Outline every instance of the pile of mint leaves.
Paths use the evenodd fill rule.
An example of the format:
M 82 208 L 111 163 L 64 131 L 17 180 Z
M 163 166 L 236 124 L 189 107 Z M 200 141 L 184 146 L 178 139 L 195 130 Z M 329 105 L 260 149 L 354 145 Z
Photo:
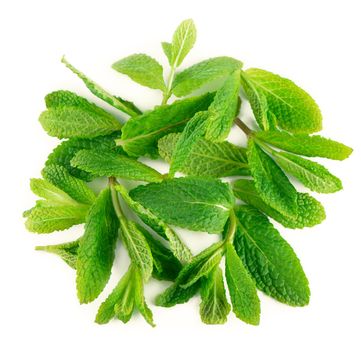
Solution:
M 115 318 L 127 323 L 135 312 L 139 312 L 150 325 L 154 325 L 152 313 L 144 298 L 144 285 L 152 278 L 173 282 L 155 300 L 156 306 L 169 307 L 186 302 L 199 293 L 201 300 L 199 311 L 202 321 L 207 324 L 224 324 L 231 309 L 238 318 L 249 324 L 258 325 L 260 320 L 260 303 L 257 290 L 291 306 L 303 306 L 309 304 L 310 292 L 307 278 L 295 253 L 273 225 L 273 220 L 287 228 L 296 229 L 315 226 L 325 220 L 325 212 L 320 202 L 307 193 L 297 191 L 294 186 L 296 180 L 315 193 L 332 193 L 342 189 L 342 182 L 323 166 L 309 159 L 314 156 L 343 161 L 353 150 L 338 142 L 313 134 L 322 130 L 322 116 L 316 103 L 306 92 L 289 80 L 264 70 L 253 68 L 244 70 L 242 62 L 230 57 L 209 58 L 185 69 L 179 68 L 196 41 L 196 29 L 192 20 L 185 20 L 177 27 L 171 42 L 163 42 L 162 47 L 169 63 L 169 77 L 164 81 L 162 65 L 146 54 L 135 54 L 115 62 L 112 67 L 141 85 L 162 91 L 161 104 L 148 111 L 142 111 L 133 103 L 106 91 L 63 58 L 62 62 L 81 79 L 94 95 L 119 111 L 117 116 L 73 92 L 64 90 L 52 92 L 45 97 L 46 109 L 40 116 L 40 124 L 49 135 L 63 140 L 49 155 L 42 170 L 42 178 L 30 179 L 31 190 L 40 198 L 33 207 L 24 213 L 26 229 L 42 235 L 84 223 L 84 233 L 79 239 L 61 244 L 35 247 L 36 249 L 57 254 L 76 272 L 76 289 L 80 303 L 91 303 L 101 294 L 110 277 L 118 240 L 125 246 L 130 258 L 128 270 L 101 305 L 95 319 L 97 323 L 104 324 Z M 219 235 L 219 241 L 195 256 L 176 233 L 177 227 Z M 169 173 L 163 174 L 140 161 L 139 157 L 160 158 L 169 164 Z M 234 124 L 247 136 L 247 147 L 239 147 L 226 140 Z M 249 101 L 254 117 L 254 125 L 246 125 L 239 117 L 242 101 Z M 98 193 L 94 193 L 92 180 L 106 177 L 108 184 Z M 126 114 L 127 122 L 119 122 Z

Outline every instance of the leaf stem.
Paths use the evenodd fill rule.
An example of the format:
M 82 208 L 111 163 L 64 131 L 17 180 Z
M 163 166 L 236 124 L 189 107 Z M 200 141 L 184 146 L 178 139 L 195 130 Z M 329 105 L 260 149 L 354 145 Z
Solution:
M 233 243 L 234 238 L 236 230 L 237 223 L 237 219 L 233 209 L 230 212 L 230 220 L 228 230 L 226 235 L 224 239 L 224 243 L 225 245 L 228 243 Z
M 248 136 L 252 133 L 252 130 L 243 122 L 238 118 L 237 117 L 234 121 L 237 126 Z
M 176 67 L 174 63 L 171 67 L 170 73 L 168 79 L 166 87 L 166 91 L 163 94 L 162 105 L 163 105 L 167 104 L 169 97 L 170 99 L 171 94 L 171 90 L 173 82 L 175 75 L 175 73 Z
M 114 186 L 118 184 L 114 177 L 109 177 L 109 184 L 111 193 L 111 197 L 114 209 L 117 216 L 121 222 L 124 220 L 126 220 L 126 218 L 121 208 L 118 195 L 116 190 Z

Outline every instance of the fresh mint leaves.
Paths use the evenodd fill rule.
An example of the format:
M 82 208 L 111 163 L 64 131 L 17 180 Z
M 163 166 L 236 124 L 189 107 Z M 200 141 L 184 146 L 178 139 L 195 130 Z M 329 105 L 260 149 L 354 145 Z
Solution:
M 115 318 L 126 324 L 135 312 L 139 312 L 150 326 L 154 326 L 153 315 L 145 299 L 144 286 L 151 279 L 171 281 L 170 285 L 152 301 L 158 306 L 167 307 L 185 303 L 199 292 L 201 301 L 199 307 L 200 319 L 207 324 L 225 324 L 231 309 L 237 318 L 251 325 L 258 325 L 260 321 L 260 307 L 259 290 L 280 302 L 293 306 L 306 306 L 310 299 L 309 283 L 297 255 L 273 225 L 273 220 L 290 229 L 301 229 L 319 224 L 327 217 L 322 204 L 306 192 L 306 188 L 317 193 L 332 193 L 342 189 L 342 181 L 322 165 L 305 157 L 315 157 L 344 160 L 352 153 L 352 149 L 342 143 L 312 134 L 322 130 L 322 117 L 318 106 L 311 96 L 290 80 L 262 69 L 244 69 L 241 60 L 224 56 L 206 59 L 185 68 L 181 67 L 196 41 L 196 30 L 193 20 L 187 19 L 177 27 L 171 41 L 160 44 L 170 67 L 163 66 L 155 59 L 145 54 L 136 54 L 117 60 L 111 67 L 147 88 L 159 90 L 159 99 L 150 110 L 143 112 L 133 103 L 107 91 L 62 57 L 62 63 L 80 78 L 93 95 L 115 108 L 113 114 L 73 92 L 65 90 L 54 91 L 45 97 L 46 109 L 38 119 L 46 132 L 62 141 L 49 155 L 41 172 L 42 178 L 31 179 L 30 188 L 38 198 L 34 206 L 23 213 L 26 228 L 31 232 L 42 234 L 65 230 L 75 225 L 84 224 L 84 233 L 76 240 L 54 245 L 37 246 L 36 250 L 56 254 L 76 272 L 76 289 L 80 303 L 90 303 L 100 295 L 110 279 L 118 242 L 124 246 L 130 259 L 128 269 L 99 308 L 94 322 L 104 324 Z M 177 232 L 177 227 L 219 235 L 219 240 L 194 256 Z M 255 122 L 252 129 L 239 118 L 241 103 L 247 100 L 251 106 Z M 233 126 L 239 127 L 248 140 L 240 147 L 226 141 Z M 168 174 L 162 174 L 144 162 L 145 158 L 161 158 L 169 164 Z M 301 185 L 303 193 L 296 191 Z

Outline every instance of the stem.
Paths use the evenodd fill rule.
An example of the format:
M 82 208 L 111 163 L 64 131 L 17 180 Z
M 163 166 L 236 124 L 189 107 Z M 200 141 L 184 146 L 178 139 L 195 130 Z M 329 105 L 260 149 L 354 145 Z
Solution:
M 241 119 L 236 118 L 234 121 L 237 126 L 248 136 L 252 133 L 252 131 L 245 123 L 240 120 Z
M 110 177 L 109 180 L 109 184 L 111 193 L 111 197 L 114 209 L 117 216 L 121 222 L 124 220 L 126 220 L 126 218 L 121 208 L 117 192 L 115 188 L 115 186 L 117 183 L 116 179 L 114 177 Z
M 237 223 L 237 219 L 233 209 L 230 212 L 230 221 L 227 233 L 224 240 L 224 244 L 231 243 L 233 242 L 235 234 Z
M 163 99 L 161 104 L 163 105 L 167 104 L 167 102 L 171 95 L 171 90 L 173 82 L 175 76 L 175 72 L 176 68 L 174 63 L 171 67 L 171 70 L 168 79 L 167 83 L 166 90 L 163 94 Z

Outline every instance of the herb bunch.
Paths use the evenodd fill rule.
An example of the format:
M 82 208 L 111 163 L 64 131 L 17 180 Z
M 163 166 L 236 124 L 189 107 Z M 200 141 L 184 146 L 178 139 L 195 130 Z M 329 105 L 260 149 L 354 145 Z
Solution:
M 67 229 L 74 225 L 85 223 L 83 235 L 75 241 L 49 246 L 40 246 L 35 249 L 57 254 L 76 271 L 76 288 L 80 303 L 90 303 L 100 295 L 109 280 L 118 239 L 126 247 L 130 258 L 129 268 L 111 293 L 101 305 L 96 316 L 96 323 L 103 324 L 115 318 L 127 323 L 136 309 L 153 326 L 153 315 L 144 298 L 144 286 L 150 278 L 172 281 L 172 285 L 156 298 L 155 305 L 167 307 L 186 302 L 200 291 L 200 313 L 202 321 L 208 324 L 224 324 L 231 309 L 238 318 L 256 326 L 260 319 L 260 305 L 257 289 L 281 302 L 294 306 L 308 305 L 310 294 L 308 280 L 294 251 L 272 224 L 272 219 L 291 230 L 314 226 L 325 220 L 325 212 L 320 202 L 307 193 L 296 192 L 293 182 L 298 181 L 311 190 L 320 193 L 332 193 L 342 189 L 342 182 L 325 167 L 307 158 L 316 157 L 343 160 L 351 154 L 352 149 L 338 142 L 313 134 L 322 130 L 322 116 L 316 103 L 306 92 L 289 80 L 264 70 L 252 68 L 244 70 L 242 62 L 229 56 L 208 59 L 183 70 L 178 69 L 196 41 L 196 30 L 192 20 L 185 20 L 177 27 L 171 42 L 163 42 L 162 47 L 171 68 L 167 81 L 163 77 L 163 68 L 155 59 L 143 54 L 135 54 L 115 62 L 112 67 L 141 85 L 162 91 L 162 102 L 151 110 L 143 112 L 133 103 L 106 91 L 63 58 L 62 62 L 81 79 L 93 94 L 121 112 L 120 117 L 127 115 L 128 119 L 124 124 L 111 113 L 70 91 L 55 91 L 45 97 L 46 109 L 40 116 L 40 124 L 49 135 L 63 140 L 50 154 L 42 171 L 42 178 L 30 180 L 31 189 L 39 198 L 34 207 L 24 213 L 28 231 L 44 234 Z M 195 256 L 176 233 L 175 227 L 220 234 L 220 240 Z M 169 174 L 163 174 L 139 161 L 139 157 L 161 158 L 170 164 Z M 247 137 L 247 147 L 239 147 L 226 140 L 234 123 Z M 251 127 L 238 118 L 243 100 L 249 100 L 255 121 Z M 92 189 L 91 181 L 100 177 L 108 178 L 108 185 L 97 195 Z M 129 192 L 125 185 L 127 180 L 141 182 Z M 230 302 L 226 297 L 224 271 Z M 232 183 L 220 180 L 232 176 Z M 224 257 L 225 271 L 219 266 Z M 176 97 L 175 102 L 168 104 L 170 97 Z

